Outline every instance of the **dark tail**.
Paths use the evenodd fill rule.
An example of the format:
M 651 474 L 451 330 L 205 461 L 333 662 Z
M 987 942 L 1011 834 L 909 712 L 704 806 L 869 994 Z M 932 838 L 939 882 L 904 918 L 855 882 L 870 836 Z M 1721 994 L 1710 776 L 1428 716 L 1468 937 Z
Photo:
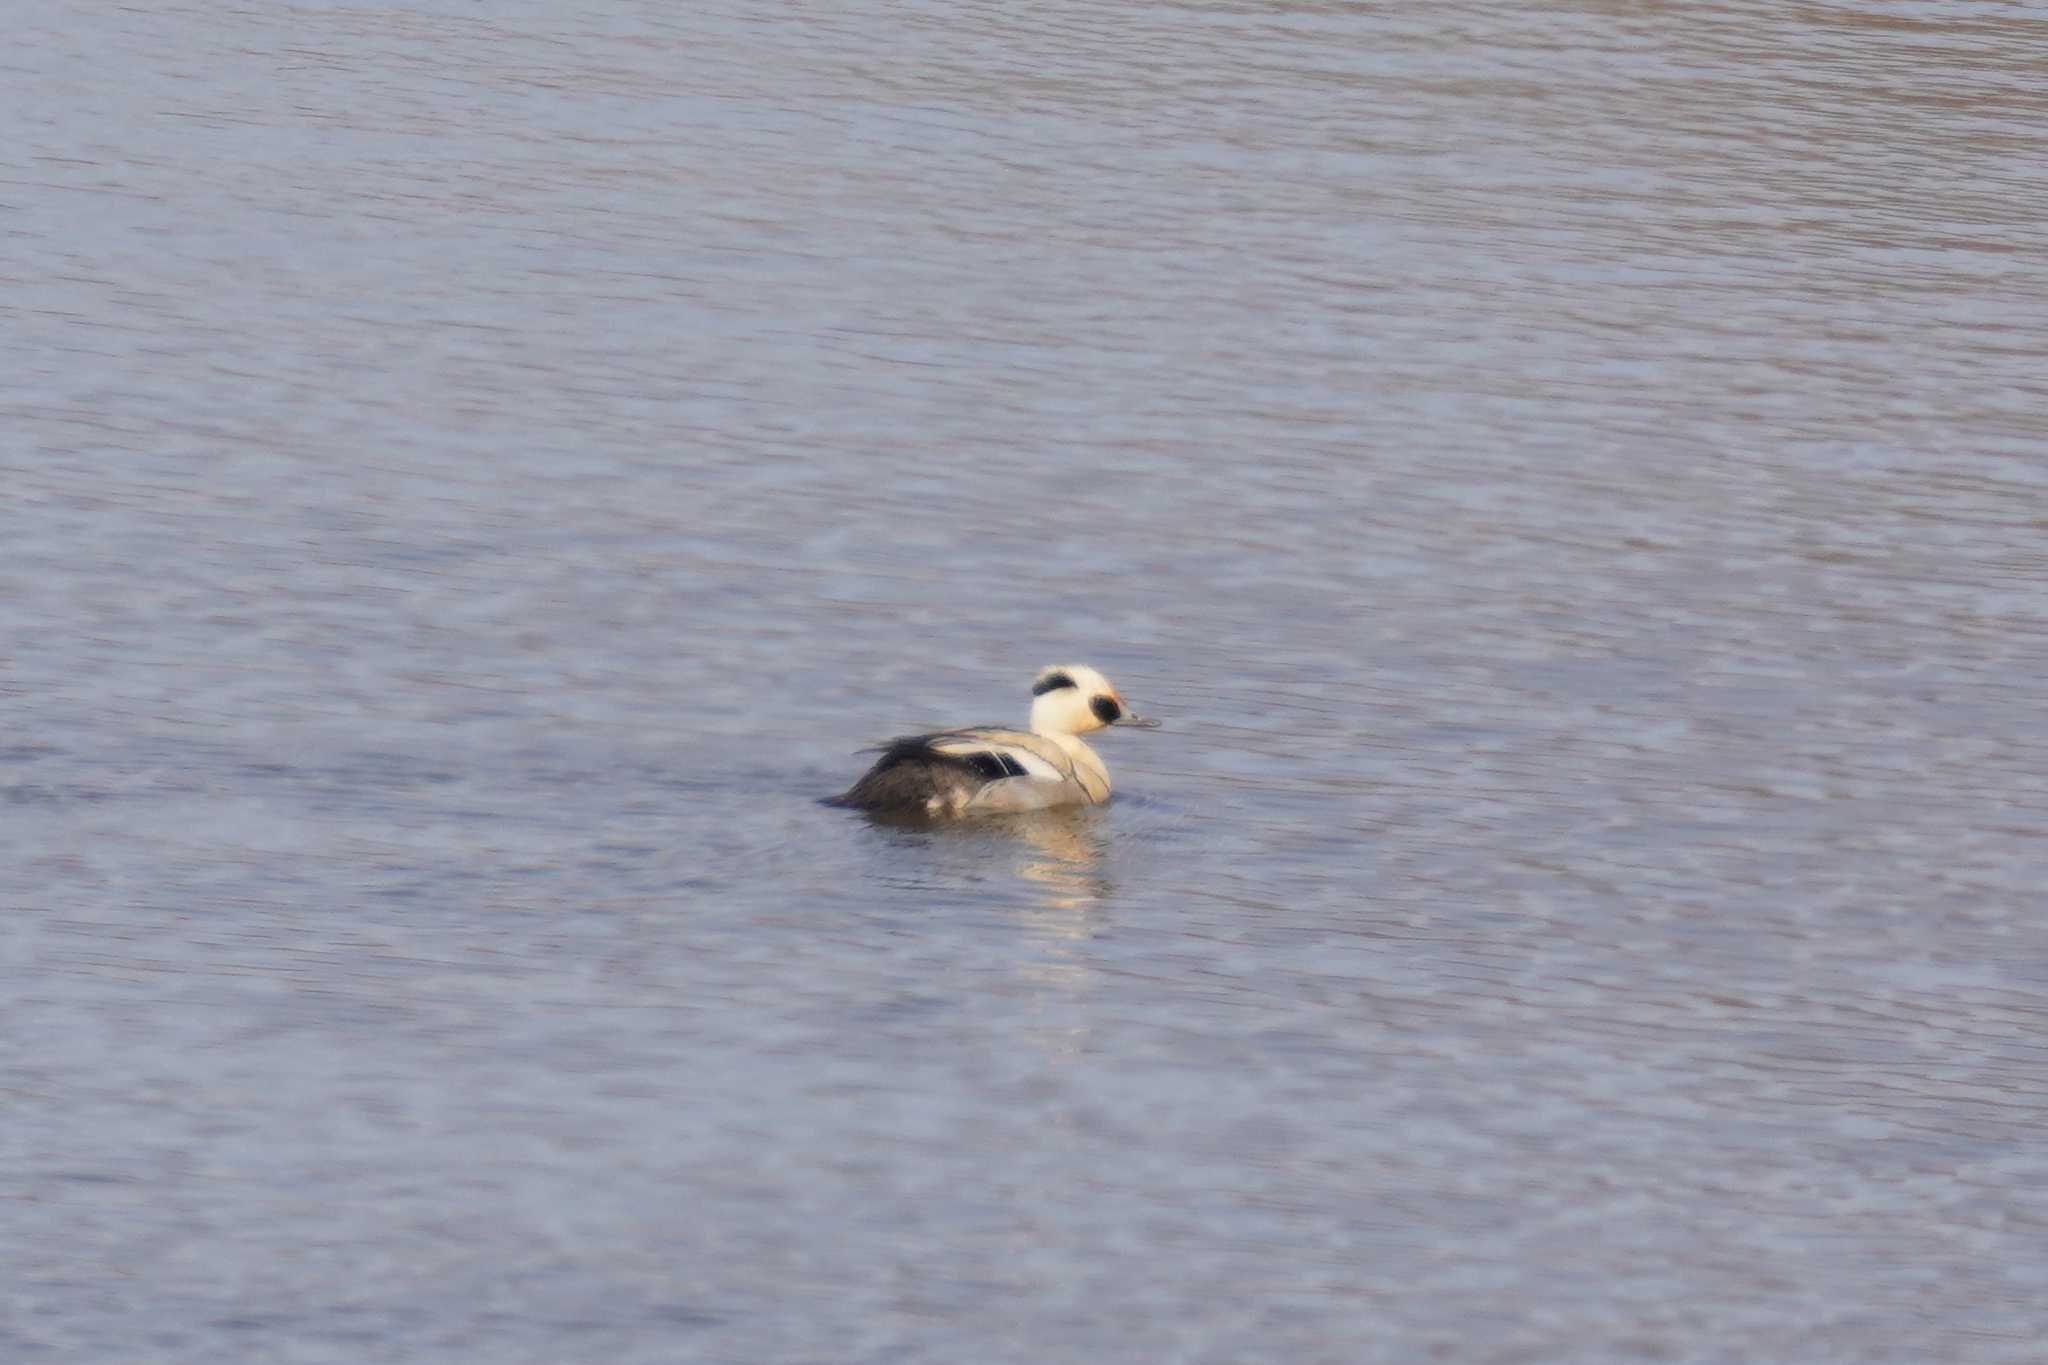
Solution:
M 989 766 L 994 754 L 950 754 L 933 749 L 924 737 L 913 737 L 891 741 L 876 764 L 841 796 L 829 799 L 828 804 L 870 811 L 926 811 L 937 797 L 941 807 L 959 807 L 988 779 L 1005 775 L 999 763 L 991 773 Z

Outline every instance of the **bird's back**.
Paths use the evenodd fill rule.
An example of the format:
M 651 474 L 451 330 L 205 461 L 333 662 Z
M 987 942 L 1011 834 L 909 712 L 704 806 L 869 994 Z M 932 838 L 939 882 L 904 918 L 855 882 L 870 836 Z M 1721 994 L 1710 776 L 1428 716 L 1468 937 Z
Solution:
M 1102 800 L 1108 794 L 1106 777 L 1096 792 L 1078 771 L 1072 758 L 1057 742 L 1035 733 L 988 725 L 902 737 L 888 741 L 875 765 L 837 800 L 837 804 L 878 812 L 960 813 L 967 810 L 1014 811 Z

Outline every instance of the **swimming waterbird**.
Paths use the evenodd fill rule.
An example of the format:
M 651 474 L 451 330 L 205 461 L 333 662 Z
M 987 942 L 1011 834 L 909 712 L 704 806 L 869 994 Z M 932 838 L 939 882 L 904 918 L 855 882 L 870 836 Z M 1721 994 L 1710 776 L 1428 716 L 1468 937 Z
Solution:
M 972 727 L 897 738 L 877 747 L 883 753 L 870 770 L 832 803 L 880 813 L 946 815 L 1024 811 L 1064 805 L 1097 804 L 1108 799 L 1112 786 L 1104 763 L 1080 735 L 1113 726 L 1155 729 L 1159 722 L 1131 714 L 1118 690 L 1096 669 L 1083 665 L 1047 667 L 1034 679 L 1028 731 L 996 727 Z

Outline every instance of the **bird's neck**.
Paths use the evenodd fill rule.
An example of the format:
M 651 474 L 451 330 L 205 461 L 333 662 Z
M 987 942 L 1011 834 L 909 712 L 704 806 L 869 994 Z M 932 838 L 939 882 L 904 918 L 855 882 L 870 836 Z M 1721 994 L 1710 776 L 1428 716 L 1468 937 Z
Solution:
M 1110 782 L 1106 767 L 1094 750 L 1078 736 L 1070 733 L 1051 731 L 1040 734 L 1060 746 L 1073 763 L 1077 778 L 1092 800 L 1098 802 L 1107 798 L 1110 791 Z

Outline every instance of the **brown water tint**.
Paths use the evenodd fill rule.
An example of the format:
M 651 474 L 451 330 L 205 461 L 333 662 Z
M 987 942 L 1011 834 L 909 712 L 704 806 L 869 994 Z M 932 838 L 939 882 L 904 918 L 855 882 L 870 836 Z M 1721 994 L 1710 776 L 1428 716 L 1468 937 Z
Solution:
M 15 32 L 2 174 L 0 737 L 0 1087 L 0 1346 L 9 1360 L 548 1361 L 2035 1362 L 2048 1329 L 2048 815 L 2047 562 L 2048 22 L 2027 5 L 1134 3 L 597 6 L 66 7 Z M 1034 668 L 1095 662 L 1167 730 L 1103 740 L 1120 796 L 1104 809 L 948 831 L 880 827 L 814 804 L 860 771 L 856 746 L 921 725 L 1021 720 Z

